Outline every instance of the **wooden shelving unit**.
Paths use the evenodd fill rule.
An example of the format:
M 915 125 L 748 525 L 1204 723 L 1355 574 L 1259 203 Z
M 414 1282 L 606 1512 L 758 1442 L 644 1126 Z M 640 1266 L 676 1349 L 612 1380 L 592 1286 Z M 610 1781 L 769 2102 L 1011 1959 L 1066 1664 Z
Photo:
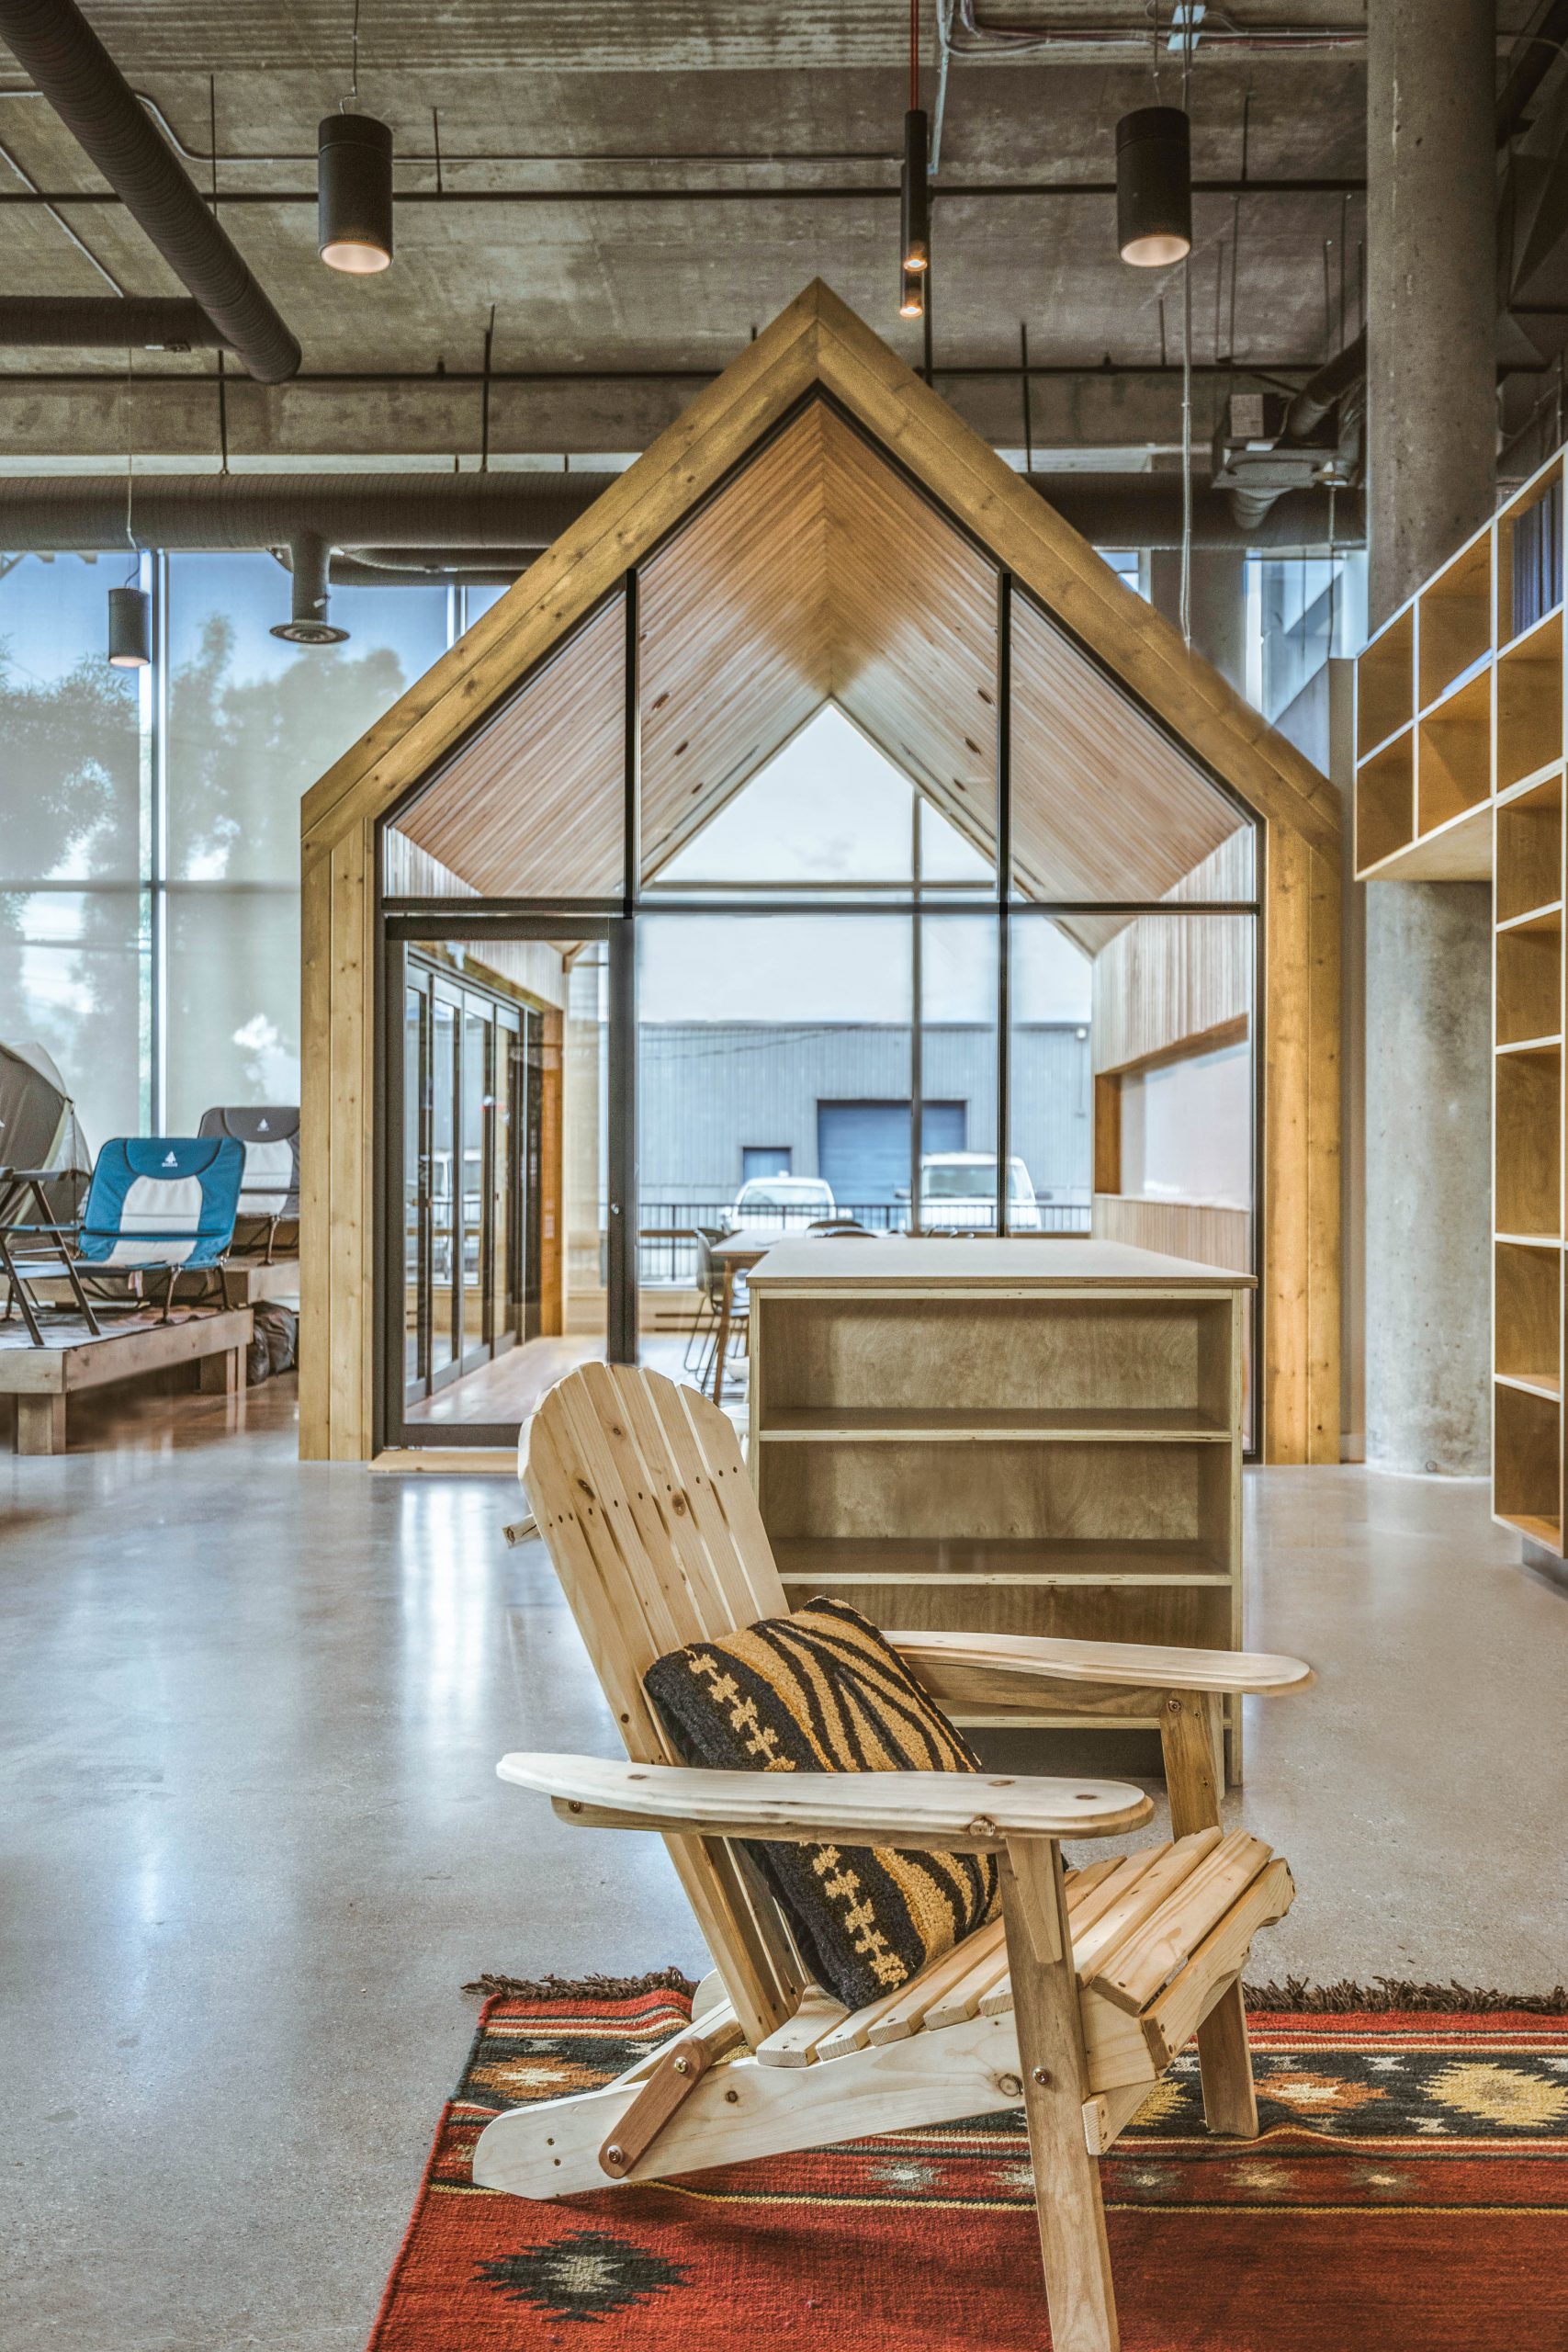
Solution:
M 1114 1243 L 906 1239 L 873 1243 L 795 1241 L 772 1251 L 751 1275 L 750 1463 L 765 1520 L 792 1601 L 835 1592 L 883 1625 L 1240 1647 L 1241 1368 L 1247 1278 Z M 1240 1717 L 1227 1722 L 1228 1770 L 1240 1777 Z M 1118 1713 L 1104 1719 L 1116 1728 L 1154 1728 L 1155 1718 Z
M 1360 879 L 1491 878 L 1494 883 L 1494 1513 L 1498 1520 L 1557 1557 L 1563 1556 L 1564 1097 L 1564 767 L 1563 452 L 1557 453 L 1369 643 L 1358 665 L 1356 819 L 1357 870 Z

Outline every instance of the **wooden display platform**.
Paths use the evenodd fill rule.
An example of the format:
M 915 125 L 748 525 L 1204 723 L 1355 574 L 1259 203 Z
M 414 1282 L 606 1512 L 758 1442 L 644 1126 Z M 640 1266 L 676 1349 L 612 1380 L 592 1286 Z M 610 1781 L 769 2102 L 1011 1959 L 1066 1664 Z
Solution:
M 252 1334 L 252 1312 L 244 1306 L 179 1320 L 112 1325 L 95 1338 L 80 1321 L 45 1325 L 50 1343 L 40 1348 L 31 1344 L 22 1325 L 0 1326 L 0 1392 L 17 1398 L 15 1452 L 23 1454 L 50 1454 L 65 1450 L 66 1400 L 69 1395 L 185 1363 L 197 1363 L 202 1392 L 221 1395 L 243 1394 L 245 1384 L 245 1354 Z
M 796 1239 L 772 1250 L 751 1274 L 751 1472 L 787 1594 L 795 1605 L 821 1591 L 847 1600 L 886 1630 L 1020 1634 L 1232 1649 L 1242 1647 L 1240 1498 L 1245 1295 L 1254 1278 L 1111 1241 L 897 1238 L 879 1243 Z M 1231 1778 L 1240 1779 L 1240 1715 L 1234 1704 L 1226 1726 Z M 1106 1727 L 1156 1729 L 1153 1716 L 1133 1716 L 1107 1707 Z
M 251 1306 L 271 1301 L 297 1306 L 299 1296 L 299 1267 L 298 1258 L 288 1257 L 269 1261 L 242 1259 L 229 1261 L 220 1269 L 225 1304 L 231 1307 Z

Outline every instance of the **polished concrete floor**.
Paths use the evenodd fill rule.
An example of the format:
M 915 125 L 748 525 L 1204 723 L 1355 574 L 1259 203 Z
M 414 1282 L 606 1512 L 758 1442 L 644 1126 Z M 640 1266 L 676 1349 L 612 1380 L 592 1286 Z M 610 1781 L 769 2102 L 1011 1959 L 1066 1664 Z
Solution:
M 358 2352 L 413 2197 L 429 2135 L 470 2033 L 475 2006 L 458 1988 L 478 1972 L 628 1972 L 705 1960 L 659 1846 L 639 1837 L 571 1831 L 492 1774 L 508 1746 L 615 1750 L 611 1731 L 540 1546 L 503 1547 L 516 1491 L 503 1479 L 388 1476 L 294 1462 L 291 1381 L 253 1394 L 238 1433 L 217 1399 L 85 1400 L 65 1457 L 4 1464 L 0 1555 L 6 1773 L 0 2077 L 10 2189 L 0 2248 L 0 2344 L 6 2352 Z M 1243 1817 L 1290 1854 L 1301 1888 L 1295 1909 L 1256 1954 L 1257 1974 L 1425 1976 L 1534 1990 L 1567 1974 L 1568 1880 L 1562 1864 L 1568 1599 L 1530 1577 L 1486 1516 L 1483 1488 L 1316 1469 L 1249 1478 L 1250 1639 L 1314 1658 L 1321 1679 L 1305 1697 L 1253 1708 Z

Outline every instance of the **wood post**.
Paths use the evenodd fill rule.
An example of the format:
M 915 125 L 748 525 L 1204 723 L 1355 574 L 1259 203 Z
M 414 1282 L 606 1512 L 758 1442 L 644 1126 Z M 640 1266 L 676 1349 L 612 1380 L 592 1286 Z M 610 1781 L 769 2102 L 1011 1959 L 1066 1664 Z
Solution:
M 21 1455 L 48 1455 L 66 1451 L 66 1404 L 63 1393 L 17 1394 L 17 1401 L 16 1452 Z
M 1083 2110 L 1089 2096 L 1077 1987 L 1072 1962 L 1060 1848 L 1056 1839 L 1011 1839 L 998 1860 L 1007 1943 L 1054 2352 L 1117 2352 L 1119 2338 L 1097 2160 L 1088 2153 Z
M 243 1393 L 245 1385 L 245 1350 L 235 1348 L 199 1358 L 197 1368 L 199 1391 L 205 1395 L 230 1396 Z
M 1161 1710 L 1161 1738 L 1170 1809 L 1172 1836 L 1179 1838 L 1203 1828 L 1221 1826 L 1219 1796 L 1223 1735 L 1220 1695 L 1213 1693 L 1169 1691 Z M 1206 2124 L 1213 2132 L 1256 2139 L 1258 2123 L 1242 1986 L 1238 1979 L 1224 1994 L 1197 2030 Z

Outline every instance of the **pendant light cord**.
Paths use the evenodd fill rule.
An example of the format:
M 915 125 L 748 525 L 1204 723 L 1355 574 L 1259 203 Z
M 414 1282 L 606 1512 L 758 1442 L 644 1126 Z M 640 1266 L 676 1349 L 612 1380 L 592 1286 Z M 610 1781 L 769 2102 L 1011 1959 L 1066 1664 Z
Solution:
M 359 97 L 359 42 L 360 0 L 354 0 L 351 30 L 351 82 L 349 96 L 356 109 Z M 346 101 L 340 96 L 339 105 L 340 114 L 346 111 Z
M 1179 607 L 1180 626 L 1185 646 L 1191 650 L 1191 572 L 1193 507 L 1191 460 L 1192 427 L 1192 343 L 1191 246 L 1182 259 L 1183 329 L 1182 368 L 1182 469 L 1183 490 Z M 1192 9 L 1188 7 L 1182 17 L 1182 111 L 1188 114 L 1193 27 Z
M 132 526 L 133 458 L 130 390 L 133 367 L 132 349 L 128 345 L 126 353 L 126 378 L 123 394 L 125 439 L 127 454 L 125 528 L 132 571 L 139 581 L 140 562 Z M 128 577 L 127 585 L 135 584 L 131 577 Z
M 910 0 L 909 91 L 908 105 L 911 111 L 918 110 L 919 106 L 919 0 Z

